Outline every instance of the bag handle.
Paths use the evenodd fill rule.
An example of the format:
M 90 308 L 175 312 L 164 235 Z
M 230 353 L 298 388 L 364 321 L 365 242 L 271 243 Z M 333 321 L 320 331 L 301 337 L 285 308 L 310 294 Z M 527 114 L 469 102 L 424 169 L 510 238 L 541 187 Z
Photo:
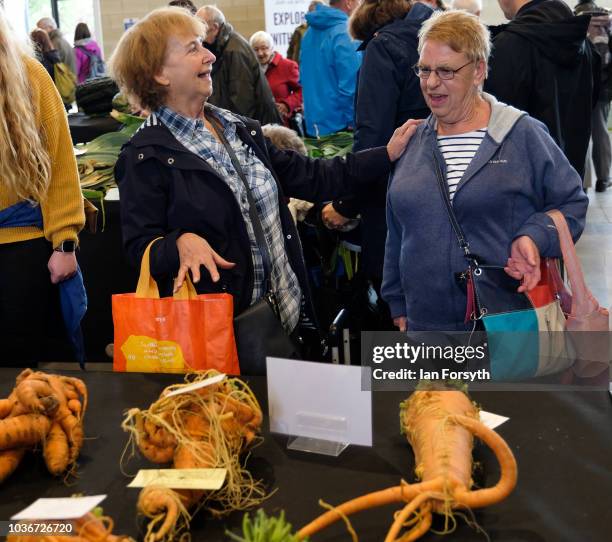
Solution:
M 160 298 L 159 290 L 156 282 L 150 272 L 150 252 L 152 245 L 163 237 L 159 237 L 152 240 L 148 245 L 144 252 L 141 263 L 139 278 L 136 290 L 135 297 L 139 298 L 158 299 Z M 173 296 L 173 300 L 184 300 L 197 299 L 197 293 L 188 274 L 187 274 L 181 288 Z
M 598 308 L 599 304 L 595 299 L 586 284 L 581 266 L 576 252 L 574 243 L 565 218 L 563 214 L 557 210 L 552 210 L 547 212 L 553 221 L 557 230 L 560 245 L 564 263 L 570 284 L 572 296 L 572 314 L 588 314 Z

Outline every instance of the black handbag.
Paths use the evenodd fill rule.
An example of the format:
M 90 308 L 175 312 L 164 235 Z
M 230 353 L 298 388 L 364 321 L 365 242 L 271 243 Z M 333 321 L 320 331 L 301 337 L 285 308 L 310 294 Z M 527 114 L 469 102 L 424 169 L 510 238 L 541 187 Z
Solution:
M 300 359 L 300 348 L 297 342 L 286 332 L 281 323 L 275 295 L 272 289 L 270 280 L 272 267 L 269 249 L 253 197 L 244 172 L 240 163 L 233 149 L 225 137 L 217 120 L 213 118 L 211 123 L 217 135 L 228 153 L 234 168 L 244 185 L 249 205 L 249 213 L 257 243 L 260 249 L 264 271 L 264 284 L 265 296 L 235 317 L 234 322 L 234 330 L 241 374 L 248 375 L 266 375 L 266 357 L 274 357 Z

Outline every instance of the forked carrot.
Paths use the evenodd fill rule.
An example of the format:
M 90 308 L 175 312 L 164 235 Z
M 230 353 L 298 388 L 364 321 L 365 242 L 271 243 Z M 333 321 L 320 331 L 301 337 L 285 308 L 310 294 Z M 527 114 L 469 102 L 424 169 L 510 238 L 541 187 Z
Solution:
M 297 537 L 301 540 L 312 535 L 344 517 L 362 510 L 396 502 L 405 502 L 404 508 L 396 517 L 385 538 L 385 542 L 404 542 L 416 540 L 429 530 L 432 520 L 432 513 L 442 514 L 448 519 L 452 519 L 454 510 L 488 506 L 499 502 L 508 496 L 516 485 L 517 477 L 517 467 L 515 459 L 506 442 L 496 433 L 480 422 L 478 410 L 463 392 L 456 390 L 431 390 L 416 390 L 410 398 L 401 405 L 401 427 L 414 451 L 418 483 L 400 485 L 365 495 L 344 503 L 321 515 L 298 532 Z M 471 491 L 472 458 L 473 436 L 480 438 L 491 448 L 499 461 L 501 473 L 500 479 L 494 487 Z M 407 524 L 408 530 L 401 534 Z

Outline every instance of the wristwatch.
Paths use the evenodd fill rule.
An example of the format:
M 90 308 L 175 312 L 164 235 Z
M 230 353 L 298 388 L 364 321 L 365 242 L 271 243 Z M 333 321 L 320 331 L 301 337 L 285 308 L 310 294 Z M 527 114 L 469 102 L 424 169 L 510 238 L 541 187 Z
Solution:
M 55 251 L 69 253 L 75 252 L 76 248 L 76 242 L 72 240 L 66 240 L 61 243 L 58 247 L 54 248 Z

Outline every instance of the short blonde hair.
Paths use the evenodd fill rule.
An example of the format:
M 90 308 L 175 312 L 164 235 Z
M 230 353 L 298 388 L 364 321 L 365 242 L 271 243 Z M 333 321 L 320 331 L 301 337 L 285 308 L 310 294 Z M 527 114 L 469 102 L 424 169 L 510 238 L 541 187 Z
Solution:
M 424 22 L 419 32 L 418 51 L 420 55 L 426 41 L 430 40 L 447 45 L 455 52 L 465 54 L 471 62 L 476 62 L 482 60 L 488 65 L 491 48 L 490 34 L 486 26 L 480 22 L 478 17 L 465 11 L 449 10 L 449 11 L 436 11 L 428 20 Z
M 167 51 L 168 39 L 175 35 L 181 36 L 192 33 L 199 36 L 205 37 L 207 30 L 206 24 L 183 8 L 177 7 L 167 7 L 154 10 L 123 34 L 109 62 L 110 72 L 120 88 L 130 101 L 142 108 L 153 111 L 163 105 L 167 94 L 167 88 L 156 81 L 155 76 L 159 74 L 163 67 Z

